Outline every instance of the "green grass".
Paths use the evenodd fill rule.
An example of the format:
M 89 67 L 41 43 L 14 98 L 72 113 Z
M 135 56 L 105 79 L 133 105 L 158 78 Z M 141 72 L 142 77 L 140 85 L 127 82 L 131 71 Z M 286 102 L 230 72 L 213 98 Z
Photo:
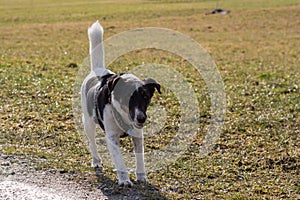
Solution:
M 127 71 L 142 63 L 159 63 L 171 66 L 185 76 L 197 91 L 197 96 L 200 102 L 200 121 L 197 136 L 187 151 L 175 162 L 160 170 L 148 174 L 150 183 L 160 189 L 163 196 L 172 199 L 191 199 L 197 197 L 205 199 L 292 199 L 299 198 L 300 192 L 299 172 L 300 166 L 299 136 L 300 132 L 300 105 L 299 96 L 300 78 L 299 55 L 300 37 L 298 28 L 300 24 L 300 4 L 297 0 L 263 1 L 240 1 L 236 0 L 220 1 L 219 6 L 232 12 L 228 15 L 205 15 L 216 7 L 216 1 L 130 1 L 121 4 L 120 1 L 95 1 L 89 2 L 70 0 L 63 3 L 56 1 L 5 1 L 0 1 L 0 36 L 1 40 L 0 77 L 1 84 L 0 97 L 1 126 L 0 143 L 1 154 L 26 155 L 34 161 L 38 169 L 62 169 L 78 173 L 77 181 L 87 182 L 96 188 L 98 180 L 90 166 L 90 155 L 76 128 L 72 108 L 72 90 L 79 68 L 66 67 L 70 63 L 77 63 L 80 67 L 88 53 L 87 27 L 98 18 L 105 29 L 105 38 L 129 29 L 151 26 L 169 28 L 183 33 L 194 39 L 207 49 L 216 63 L 224 82 L 227 98 L 227 110 L 224 129 L 214 149 L 203 159 L 199 153 L 199 148 L 203 141 L 203 134 L 208 130 L 209 116 L 209 100 L 204 82 L 187 62 L 176 56 L 166 52 L 151 50 L 136 51 L 118 59 L 110 68 L 116 72 Z M 164 137 L 156 137 L 146 142 L 146 146 L 153 148 L 160 148 L 161 143 L 176 130 L 179 103 L 169 92 L 155 97 L 154 102 L 164 106 L 168 114 L 168 121 L 163 130 Z M 112 169 L 107 166 L 104 175 L 115 180 L 115 175 Z M 150 191 L 146 196 L 153 195 Z

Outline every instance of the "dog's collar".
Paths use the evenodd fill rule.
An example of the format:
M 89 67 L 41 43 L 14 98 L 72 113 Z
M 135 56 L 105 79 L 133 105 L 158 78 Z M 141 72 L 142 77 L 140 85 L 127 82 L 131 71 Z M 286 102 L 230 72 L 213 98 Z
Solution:
M 115 120 L 120 129 L 124 131 L 126 133 L 131 136 L 132 136 L 136 135 L 134 133 L 134 126 L 131 124 L 126 123 L 119 112 L 118 112 L 116 108 L 111 104 L 112 109 L 112 113 Z

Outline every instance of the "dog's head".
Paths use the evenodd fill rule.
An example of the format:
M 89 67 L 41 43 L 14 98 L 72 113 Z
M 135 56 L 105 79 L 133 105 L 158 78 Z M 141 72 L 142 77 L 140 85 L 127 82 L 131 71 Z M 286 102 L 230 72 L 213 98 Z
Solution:
M 123 118 L 127 118 L 129 122 L 133 124 L 135 128 L 141 129 L 146 121 L 147 117 L 146 113 L 152 97 L 156 89 L 161 94 L 160 88 L 160 84 L 153 79 L 149 78 L 143 81 L 131 74 L 124 74 L 115 78 L 108 83 L 108 87 L 110 88 L 111 92 L 111 100 L 113 105 L 122 116 Z

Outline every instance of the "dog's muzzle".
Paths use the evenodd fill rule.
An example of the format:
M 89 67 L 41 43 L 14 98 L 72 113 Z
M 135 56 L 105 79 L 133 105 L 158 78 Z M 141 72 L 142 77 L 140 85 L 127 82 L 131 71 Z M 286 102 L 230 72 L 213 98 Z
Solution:
M 144 125 L 144 123 L 134 122 L 134 127 L 138 129 L 142 129 Z
M 137 109 L 136 108 L 135 116 L 136 114 L 135 118 L 134 123 L 135 128 L 139 129 L 143 128 L 144 124 L 145 123 L 147 118 L 146 114 L 141 111 Z

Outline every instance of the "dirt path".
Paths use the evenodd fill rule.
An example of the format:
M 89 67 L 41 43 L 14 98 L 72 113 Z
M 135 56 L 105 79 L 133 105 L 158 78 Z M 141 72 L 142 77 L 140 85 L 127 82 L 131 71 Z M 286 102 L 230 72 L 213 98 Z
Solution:
M 30 160 L 25 157 L 10 156 L 2 155 L 0 153 L 0 199 L 4 200 L 74 200 L 88 199 L 90 200 L 104 200 L 102 199 L 117 200 L 121 199 L 128 200 L 136 200 L 149 199 L 149 197 L 155 197 L 155 199 L 167 199 L 160 195 L 156 188 L 152 186 L 138 187 L 116 190 L 110 187 L 116 184 L 116 183 L 102 175 L 100 179 L 101 184 L 99 185 L 99 189 L 89 190 L 89 185 L 82 185 L 70 180 L 72 176 L 76 176 L 76 174 L 72 174 L 57 170 L 37 171 L 32 165 Z
M 45 171 L 36 171 L 31 165 L 30 167 L 29 161 L 24 158 L 18 158 L 14 156 L 5 156 L 1 155 L 0 158 L 0 199 L 7 200 L 33 200 L 37 199 L 41 200 L 58 199 L 70 200 L 75 199 L 110 199 L 102 193 L 100 189 L 92 191 L 88 190 L 82 186 L 76 183 L 71 181 L 67 181 L 65 175 L 59 173 L 53 170 Z

